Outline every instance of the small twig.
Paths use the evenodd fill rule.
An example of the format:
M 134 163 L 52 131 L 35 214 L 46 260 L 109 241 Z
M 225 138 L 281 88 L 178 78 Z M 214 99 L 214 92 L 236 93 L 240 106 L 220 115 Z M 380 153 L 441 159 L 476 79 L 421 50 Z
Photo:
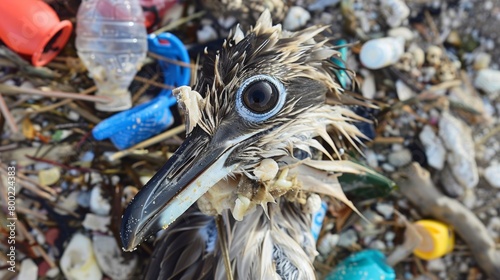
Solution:
M 3 94 L 12 95 L 25 94 L 38 95 L 46 97 L 63 98 L 76 100 L 80 100 L 92 102 L 98 102 L 107 103 L 112 101 L 112 98 L 104 96 L 90 96 L 84 95 L 77 93 L 71 93 L 56 91 L 52 91 L 48 92 L 37 89 L 23 88 L 15 86 L 11 86 L 3 84 L 0 84 L 0 90 Z
M 0 93 L 0 111 L 4 117 L 7 123 L 11 129 L 13 133 L 15 133 L 19 132 L 19 129 L 12 115 L 9 110 L 5 101 L 2 95 L 2 93 Z
M 35 114 L 39 113 L 46 112 L 53 110 L 57 108 L 73 102 L 73 100 L 69 99 L 67 99 L 41 108 L 30 112 L 31 111 L 26 111 L 25 114 Z M 97 90 L 97 86 L 93 86 L 89 88 L 84 90 L 78 94 L 84 95 L 87 95 L 92 93 L 96 91 Z
M 182 67 L 193 68 L 197 69 L 198 67 L 199 66 L 172 59 L 166 57 L 152 52 L 148 52 L 148 56 L 149 56 L 155 59 L 160 60 L 167 62 L 171 64 L 182 66 Z
M 31 160 L 41 162 L 47 163 L 56 166 L 58 166 L 64 169 L 69 170 L 76 170 L 82 172 L 93 172 L 98 171 L 90 168 L 80 167 L 75 167 L 66 165 L 52 160 L 41 158 L 36 157 L 28 155 L 25 155 L 25 157 Z
M 204 15 L 205 13 L 205 11 L 201 11 L 199 12 L 186 17 L 180 19 L 174 22 L 172 22 L 158 29 L 154 32 L 153 33 L 157 35 L 164 32 L 175 28 L 193 20 Z
M 135 103 L 146 91 L 149 88 L 150 84 L 149 82 L 148 83 L 144 83 L 140 89 L 135 92 L 132 98 L 132 102 Z M 155 73 L 148 81 L 156 81 L 156 80 L 159 76 L 159 73 Z
M 171 90 L 175 88 L 177 87 L 166 85 L 165 84 L 150 80 L 151 79 L 144 78 L 139 76 L 135 76 L 137 77 L 134 77 L 134 80 L 150 85 L 160 88 L 164 89 Z
M 185 131 L 185 125 L 180 125 L 156 136 L 135 145 L 129 148 L 115 153 L 109 156 L 108 159 L 110 161 L 114 161 L 133 153 L 137 150 L 145 148 L 160 142 L 173 136 L 184 131 Z
M 222 253 L 222 256 L 224 263 L 226 274 L 226 278 L 229 280 L 234 280 L 233 276 L 231 264 L 230 259 L 228 246 L 225 232 L 224 231 L 224 223 L 222 217 L 218 214 L 215 219 L 216 219 L 216 226 L 219 238 L 218 238 Z

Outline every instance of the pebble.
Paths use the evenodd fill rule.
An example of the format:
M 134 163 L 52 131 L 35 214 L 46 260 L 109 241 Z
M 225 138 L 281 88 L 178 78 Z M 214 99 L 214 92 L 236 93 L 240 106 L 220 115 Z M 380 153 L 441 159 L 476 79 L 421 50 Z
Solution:
M 384 171 L 390 172 L 394 172 L 395 170 L 394 166 L 393 166 L 388 163 L 383 163 L 382 166 L 381 166 Z
M 492 186 L 496 188 L 500 188 L 500 164 L 495 164 L 487 167 L 484 171 L 484 176 L 487 182 Z
M 398 97 L 400 101 L 404 101 L 409 99 L 415 97 L 416 95 L 411 88 L 408 87 L 405 83 L 400 80 L 399 80 L 397 81 L 396 82 L 396 89 Z
M 442 258 L 438 258 L 438 259 L 431 260 L 427 262 L 427 268 L 429 271 L 436 272 L 446 271 L 446 266 Z
M 21 267 L 20 272 L 18 276 L 18 279 L 23 280 L 36 280 L 38 275 L 38 266 L 34 263 L 32 259 L 28 258 L 25 258 L 21 263 Z
M 283 26 L 285 30 L 294 31 L 304 26 L 311 17 L 310 13 L 305 9 L 299 6 L 294 6 L 289 9 L 287 14 L 283 22 Z
M 387 24 L 392 27 L 397 27 L 401 25 L 403 21 L 407 19 L 410 14 L 410 10 L 403 0 L 381 0 L 381 4 L 382 12 L 386 18 Z
M 339 0 L 318 0 L 308 6 L 308 10 L 313 11 L 321 11 L 325 9 L 326 7 L 333 6 L 339 3 L 341 1 Z
M 388 203 L 377 203 L 376 208 L 377 211 L 384 216 L 385 219 L 387 220 L 391 218 L 394 212 L 394 207 L 392 204 Z
M 59 180 L 61 176 L 60 169 L 59 167 L 52 167 L 52 168 L 44 170 L 40 170 L 38 173 L 39 183 L 42 185 L 46 185 L 46 186 L 54 184 Z
M 400 167 L 404 166 L 408 164 L 412 161 L 412 156 L 411 151 L 407 149 L 404 149 L 400 151 L 393 152 L 388 156 L 388 160 L 391 165 L 396 167 Z
M 487 53 L 482 52 L 477 54 L 474 60 L 473 68 L 476 70 L 479 70 L 488 68 L 490 64 L 491 60 L 491 55 Z
M 374 168 L 374 169 L 378 167 L 378 162 L 376 154 L 373 150 L 369 149 L 368 149 L 364 151 L 365 157 L 366 160 L 368 165 L 372 168 Z
M 90 210 L 94 213 L 99 215 L 106 216 L 108 215 L 111 209 L 111 206 L 108 200 L 102 196 L 101 186 L 97 186 L 92 189 L 90 197 Z
M 439 121 L 439 135 L 448 151 L 446 160 L 454 177 L 458 183 L 464 187 L 471 188 L 475 187 L 479 181 L 479 177 L 475 157 L 474 142 L 473 142 L 471 129 L 464 123 L 450 114 L 450 112 L 443 112 Z
M 130 274 L 132 276 L 138 261 L 137 255 L 123 252 L 117 243 L 114 237 L 102 235 L 95 235 L 93 238 L 93 249 L 98 263 L 103 272 L 108 276 L 114 280 L 123 280 L 130 279 Z
M 484 91 L 489 95 L 491 99 L 495 99 L 500 93 L 500 71 L 491 69 L 481 69 L 478 73 L 474 81 L 474 86 L 479 89 Z
M 318 245 L 318 251 L 323 255 L 328 255 L 337 245 L 339 241 L 339 235 L 337 234 L 327 233 L 320 241 Z
M 358 237 L 355 231 L 356 230 L 350 229 L 343 232 L 341 233 L 338 242 L 338 246 L 346 248 L 348 248 L 355 244 L 358 240 Z
M 103 275 L 97 263 L 94 253 L 92 242 L 88 237 L 80 233 L 75 233 L 65 250 L 60 261 L 60 266 L 66 278 L 72 280 L 101 279 Z
M 93 231 L 97 231 L 105 233 L 109 230 L 109 228 L 111 221 L 111 217 L 107 216 L 100 216 L 95 214 L 89 213 L 87 213 L 82 224 L 86 229 Z
M 370 73 L 372 72 L 366 71 L 361 71 L 361 73 L 363 73 L 364 80 L 361 86 L 361 90 L 363 97 L 364 97 L 371 100 L 373 99 L 376 93 L 376 89 L 375 78 L 373 74 Z
M 370 243 L 369 248 L 378 250 L 383 251 L 387 250 L 386 249 L 386 246 L 384 242 L 380 240 L 374 240 L 374 241 Z
M 210 25 L 206 24 L 208 25 L 203 25 L 201 29 L 199 30 L 197 30 L 197 34 L 198 42 L 200 43 L 204 43 L 217 39 L 218 37 L 216 30 Z
M 388 31 L 388 36 L 393 37 L 399 37 L 403 38 L 406 42 L 409 42 L 413 40 L 414 39 L 414 35 L 412 31 L 409 28 L 405 27 L 396 27 L 398 28 L 393 28 Z
M 469 267 L 467 263 L 465 262 L 461 262 L 459 266 L 459 272 L 462 273 L 467 273 L 469 269 Z
M 57 203 L 63 209 L 54 208 L 54 212 L 55 211 L 60 214 L 68 214 L 63 210 L 74 211 L 78 208 L 78 201 L 79 191 L 73 191 L 67 196 L 59 196 L 59 199 Z
M 492 238 L 497 239 L 500 235 L 500 218 L 498 217 L 492 217 L 489 222 L 487 226 L 487 229 Z
M 384 236 L 384 239 L 387 241 L 393 241 L 395 237 L 395 233 L 391 231 L 387 231 Z
M 446 155 L 446 151 L 441 140 L 435 133 L 431 126 L 425 125 L 419 135 L 419 138 L 425 148 L 425 152 L 427 159 L 428 164 L 432 167 L 438 170 L 443 170 Z

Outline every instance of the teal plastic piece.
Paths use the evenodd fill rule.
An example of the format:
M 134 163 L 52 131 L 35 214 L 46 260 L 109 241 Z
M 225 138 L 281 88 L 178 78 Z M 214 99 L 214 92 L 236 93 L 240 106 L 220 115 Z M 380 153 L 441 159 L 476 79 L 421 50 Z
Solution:
M 393 268 L 386 264 L 386 262 L 384 254 L 377 250 L 365 250 L 353 254 L 339 263 L 337 267 L 326 277 L 326 280 L 392 280 L 397 279 Z

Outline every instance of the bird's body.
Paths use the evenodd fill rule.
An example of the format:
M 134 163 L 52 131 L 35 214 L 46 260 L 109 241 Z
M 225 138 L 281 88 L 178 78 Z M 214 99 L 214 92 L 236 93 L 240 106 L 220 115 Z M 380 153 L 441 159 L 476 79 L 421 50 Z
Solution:
M 226 271 L 221 247 L 213 242 L 213 216 L 221 215 L 226 225 L 222 231 L 227 247 L 229 262 L 234 279 L 315 279 L 312 262 L 316 254 L 315 243 L 310 231 L 311 215 L 318 200 L 318 194 L 333 196 L 352 206 L 341 190 L 335 172 L 359 172 L 359 168 L 345 161 L 331 159 L 340 156 L 334 140 L 340 137 L 354 145 L 362 133 L 350 122 L 362 119 L 346 108 L 325 104 L 326 96 L 338 97 L 343 89 L 337 84 L 332 70 L 335 66 L 329 58 L 338 54 L 321 34 L 327 28 L 317 26 L 293 33 L 282 31 L 280 25 L 273 26 L 269 12 L 264 12 L 253 29 L 244 34 L 238 27 L 228 38 L 221 51 L 206 60 L 195 88 L 182 87 L 174 91 L 185 114 L 187 138 L 165 165 L 143 188 L 125 211 L 121 234 L 125 249 L 133 249 L 148 236 L 163 228 L 168 228 L 156 247 L 155 256 L 150 266 L 152 279 L 159 275 L 164 279 L 196 279 L 205 274 L 206 279 L 225 279 Z M 323 153 L 329 160 L 313 160 L 310 156 L 314 153 Z M 335 152 L 330 154 L 317 138 L 322 139 Z M 300 150 L 307 158 L 293 157 Z M 195 201 L 200 211 L 193 209 Z

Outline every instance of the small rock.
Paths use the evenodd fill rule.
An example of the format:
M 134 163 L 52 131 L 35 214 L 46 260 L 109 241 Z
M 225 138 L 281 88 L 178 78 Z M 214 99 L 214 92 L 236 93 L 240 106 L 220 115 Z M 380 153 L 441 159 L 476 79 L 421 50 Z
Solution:
M 402 149 L 404 150 L 394 152 L 390 154 L 389 153 L 388 159 L 389 163 L 394 166 L 396 167 L 400 167 L 404 166 L 408 164 L 412 161 L 412 156 L 411 152 L 407 149 Z
M 382 12 L 386 19 L 387 24 L 392 27 L 397 27 L 401 25 L 403 21 L 407 19 L 410 14 L 410 8 L 406 5 L 404 1 L 398 0 L 381 0 L 381 6 Z
M 67 211 L 75 211 L 78 207 L 78 201 L 79 191 L 73 191 L 67 196 L 60 196 L 59 199 L 57 203 L 60 207 L 61 209 L 56 208 L 53 210 L 60 214 L 67 214 L 66 210 Z
M 487 182 L 492 186 L 496 188 L 500 188 L 500 164 L 495 164 L 487 167 L 484 171 L 484 176 Z
M 60 169 L 59 167 L 52 167 L 52 168 L 44 170 L 40 170 L 38 173 L 39 183 L 42 185 L 50 185 L 54 184 L 59 181 L 59 180 L 61 176 Z
M 301 7 L 297 6 L 292 6 L 289 10 L 283 22 L 283 26 L 285 30 L 294 31 L 304 26 L 311 17 L 310 13 L 308 11 Z
M 474 81 L 474 86 L 490 95 L 490 98 L 495 99 L 500 93 L 500 71 L 491 69 L 481 69 L 478 73 Z
M 500 218 L 498 217 L 492 217 L 489 222 L 487 226 L 487 229 L 492 238 L 497 239 L 500 235 Z
M 409 42 L 413 40 L 414 36 L 413 32 L 408 28 L 406 27 L 396 27 L 398 28 L 393 28 L 388 31 L 388 35 L 391 37 L 399 37 L 403 38 L 406 42 Z
M 370 100 L 374 98 L 376 92 L 376 88 L 375 79 L 374 75 L 367 71 L 363 71 L 362 72 L 367 74 L 362 76 L 364 76 L 364 80 L 361 87 L 362 96 Z
M 386 246 L 384 242 L 380 240 L 374 240 L 374 241 L 370 243 L 369 248 L 378 250 L 383 251 L 387 250 L 386 249 Z
M 461 262 L 459 266 L 459 272 L 462 273 L 467 273 L 469 269 L 469 267 L 467 263 L 465 262 Z
M 200 43 L 204 43 L 217 39 L 217 35 L 218 37 L 216 30 L 210 25 L 203 25 L 201 29 L 199 30 L 197 30 L 197 34 L 198 42 Z
M 21 267 L 20 272 L 18 276 L 18 279 L 27 280 L 34 280 L 38 279 L 38 266 L 34 263 L 32 259 L 28 258 L 25 258 L 21 263 Z
M 91 240 L 86 236 L 77 232 L 72 238 L 65 250 L 60 261 L 60 266 L 66 278 L 72 280 L 101 279 L 103 275 L 96 261 Z
M 425 152 L 427 159 L 428 164 L 432 167 L 441 170 L 444 166 L 446 151 L 441 140 L 434 132 L 431 126 L 425 125 L 419 135 L 419 138 L 425 148 Z
M 101 190 L 101 186 L 97 186 L 92 189 L 90 199 L 90 210 L 94 213 L 99 215 L 106 216 L 108 215 L 111 209 L 111 206 L 108 200 L 102 196 Z
M 473 68 L 476 70 L 479 70 L 488 68 L 491 61 L 491 56 L 490 54 L 481 52 L 477 54 L 474 60 Z
M 93 238 L 93 247 L 97 261 L 100 267 L 105 274 L 115 280 L 123 280 L 130 279 L 130 275 L 132 275 L 137 264 L 138 259 L 135 254 L 131 256 L 130 253 L 123 252 L 118 245 L 114 237 L 101 235 L 95 235 Z M 127 253 L 127 257 L 123 256 Z
M 384 239 L 387 241 L 393 241 L 395 237 L 395 233 L 391 231 L 387 231 L 384 236 Z
M 395 170 L 394 166 L 390 165 L 392 164 L 387 163 L 383 163 L 382 166 L 381 166 L 384 171 L 389 172 L 394 172 Z
M 101 216 L 90 213 L 87 213 L 82 224 L 86 229 L 93 231 L 97 231 L 105 233 L 109 230 L 109 227 L 111 222 L 111 218 L 108 216 Z
M 404 101 L 409 99 L 415 97 L 416 95 L 411 88 L 408 87 L 405 83 L 400 80 L 399 80 L 397 81 L 396 82 L 396 89 L 398 97 L 400 101 Z
M 373 150 L 368 149 L 364 151 L 366 160 L 368 165 L 372 168 L 374 168 L 374 169 L 378 167 L 378 162 L 376 154 Z
M 438 258 L 438 259 L 431 260 L 427 262 L 427 268 L 429 271 L 436 272 L 446 271 L 446 266 L 442 258 Z
M 329 254 L 337 245 L 339 241 L 339 235 L 337 234 L 327 233 L 320 241 L 318 247 L 318 251 L 323 255 L 329 255 Z
M 443 112 L 439 121 L 439 135 L 448 151 L 447 158 L 447 162 L 451 172 L 456 181 L 462 186 L 468 188 L 472 188 L 476 186 L 479 180 L 477 165 L 475 159 L 475 154 L 474 143 L 472 137 L 472 132 L 469 126 L 468 126 L 460 120 L 451 115 L 448 111 Z
M 376 208 L 377 211 L 384 216 L 386 220 L 391 218 L 394 212 L 394 207 L 392 204 L 386 203 L 377 203 Z
M 356 230 L 350 229 L 346 231 L 341 233 L 338 242 L 338 246 L 346 248 L 348 248 L 352 246 L 358 241 L 358 237 L 355 231 Z

